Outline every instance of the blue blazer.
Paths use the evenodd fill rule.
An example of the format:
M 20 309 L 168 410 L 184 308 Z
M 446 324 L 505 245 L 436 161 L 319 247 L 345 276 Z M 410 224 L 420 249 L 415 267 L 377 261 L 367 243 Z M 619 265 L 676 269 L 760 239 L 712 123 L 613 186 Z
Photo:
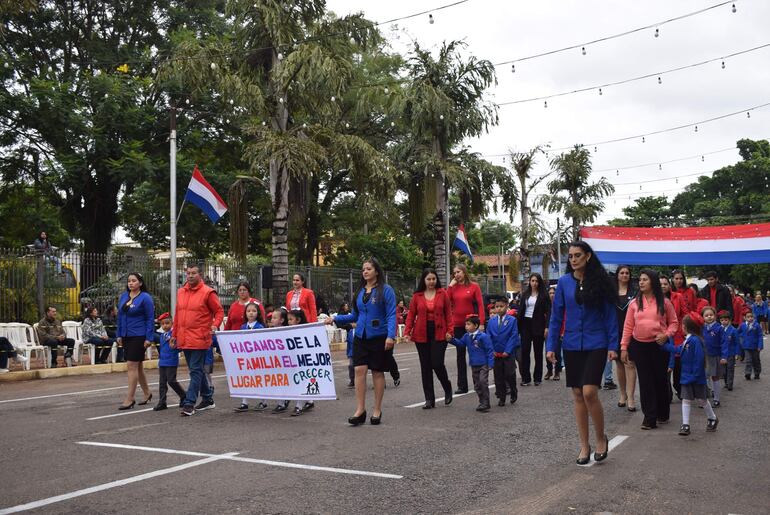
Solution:
M 249 327 L 249 323 L 247 322 L 240 327 L 241 330 L 258 329 L 264 328 L 264 326 L 258 322 L 255 322 L 253 327 Z
M 702 340 L 698 337 L 694 335 L 688 335 L 682 345 L 675 347 L 670 339 L 662 348 L 669 351 L 672 355 L 676 353 L 680 354 L 681 371 L 680 384 L 706 384 L 705 359 L 704 346 Z
M 728 355 L 733 357 L 740 354 L 741 350 L 738 334 L 738 330 L 731 325 L 728 325 L 724 330 L 725 339 L 727 343 L 728 349 Z
M 129 292 L 123 292 L 120 297 L 117 308 L 117 326 L 116 337 L 144 337 L 146 341 L 154 342 L 154 303 L 152 297 L 146 292 L 142 292 L 134 299 L 132 307 L 128 308 L 128 311 L 124 311 L 123 306 L 129 301 Z
M 473 338 L 470 333 L 466 333 L 461 339 L 452 338 L 451 343 L 456 346 L 466 347 L 468 350 L 468 361 L 471 366 L 481 366 L 488 365 L 490 368 L 494 366 L 494 353 L 492 341 L 488 335 L 479 330 Z
M 738 331 L 741 347 L 745 350 L 763 350 L 763 338 L 762 329 L 756 321 L 749 326 L 745 322 L 741 324 Z
M 759 319 L 760 316 L 764 317 L 768 317 L 768 306 L 767 302 L 763 301 L 758 303 L 755 302 L 751 307 L 753 313 L 755 318 L 755 321 Z
M 361 339 L 368 338 L 385 337 L 395 339 L 397 326 L 396 309 L 396 297 L 394 291 L 389 285 L 385 284 L 382 290 L 382 298 L 378 298 L 378 288 L 374 288 L 371 293 L 371 297 L 368 303 L 363 303 L 364 289 L 360 289 L 350 314 L 334 316 L 334 324 L 338 326 L 356 322 L 355 336 Z
M 547 352 L 557 352 L 559 348 L 559 338 L 563 321 L 566 315 L 565 329 L 561 347 L 565 351 L 597 350 L 602 349 L 618 351 L 619 345 L 618 323 L 616 309 L 616 298 L 599 306 L 587 306 L 576 303 L 575 297 L 578 281 L 569 273 L 559 278 L 553 302 L 548 330 Z
M 717 321 L 709 325 L 703 327 L 703 337 L 705 345 L 706 353 L 709 356 L 716 356 L 724 359 L 728 359 L 728 344 L 723 327 Z
M 180 349 L 171 349 L 169 342 L 172 335 L 172 330 L 165 333 L 160 333 L 159 354 L 159 360 L 158 367 L 177 367 L 179 364 L 179 355 Z
M 491 315 L 487 321 L 486 331 L 492 342 L 494 352 L 500 353 L 503 352 L 513 355 L 515 348 L 520 346 L 520 336 L 518 330 L 516 318 L 507 314 L 502 317 L 502 323 L 498 315 Z

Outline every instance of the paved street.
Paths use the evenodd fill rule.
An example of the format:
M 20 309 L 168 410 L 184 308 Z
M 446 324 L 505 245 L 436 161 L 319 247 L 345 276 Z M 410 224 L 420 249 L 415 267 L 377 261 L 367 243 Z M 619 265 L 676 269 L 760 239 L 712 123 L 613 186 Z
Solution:
M 718 432 L 706 434 L 703 410 L 693 409 L 693 434 L 686 438 L 675 435 L 681 421 L 680 404 L 673 404 L 671 423 L 653 431 L 640 431 L 641 412 L 633 413 L 617 407 L 617 391 L 602 391 L 609 435 L 615 446 L 605 462 L 582 468 L 574 464 L 578 449 L 570 398 L 563 380 L 520 389 L 519 401 L 513 406 L 496 407 L 486 414 L 475 413 L 476 394 L 458 397 L 451 406 L 423 411 L 418 359 L 413 345 L 399 345 L 397 356 L 402 372 L 402 385 L 395 389 L 389 377 L 381 426 L 349 427 L 345 419 L 354 411 L 353 391 L 346 389 L 347 363 L 342 353 L 335 353 L 338 401 L 317 402 L 316 409 L 299 417 L 261 413 L 232 413 L 237 401 L 228 397 L 221 363 L 216 366 L 216 409 L 182 419 L 175 408 L 158 413 L 138 407 L 128 412 L 115 411 L 125 390 L 123 373 L 0 384 L 0 418 L 5 439 L 1 457 L 0 514 L 16 507 L 46 513 L 283 513 L 298 512 L 347 513 L 374 511 L 393 513 L 596 513 L 768 513 L 770 504 L 770 395 L 770 373 L 760 381 L 744 381 L 741 368 L 733 393 L 724 391 Z M 446 361 L 454 380 L 454 349 L 448 350 Z M 157 381 L 157 370 L 151 370 L 150 381 Z

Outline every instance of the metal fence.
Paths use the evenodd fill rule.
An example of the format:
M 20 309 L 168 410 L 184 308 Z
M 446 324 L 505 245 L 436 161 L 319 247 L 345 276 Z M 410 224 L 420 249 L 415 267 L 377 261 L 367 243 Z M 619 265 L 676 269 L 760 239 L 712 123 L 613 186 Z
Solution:
M 71 252 L 44 255 L 24 247 L 24 249 L 0 249 L 0 322 L 18 322 L 33 323 L 41 318 L 46 306 L 54 305 L 63 319 L 79 319 L 85 307 L 96 306 L 102 313 L 115 304 L 125 287 L 128 274 L 133 271 L 142 274 L 147 289 L 153 295 L 157 314 L 170 308 L 170 259 L 143 255 L 132 255 L 122 251 L 99 254 Z M 281 305 L 285 299 L 275 299 L 274 290 L 269 289 L 271 268 L 268 264 L 244 264 L 231 259 L 203 261 L 202 268 L 203 281 L 216 289 L 226 310 L 235 299 L 237 284 L 245 279 L 252 285 L 253 295 L 266 302 Z M 349 302 L 360 281 L 360 270 L 324 267 L 289 266 L 289 275 L 299 272 L 305 275 L 308 287 L 315 291 L 317 306 L 334 313 L 343 302 Z M 404 275 L 396 271 L 386 271 L 386 281 L 394 288 L 397 298 L 408 302 L 416 286 L 417 278 Z M 506 290 L 503 281 L 481 276 L 478 280 L 484 294 L 502 294 Z M 184 281 L 184 258 L 179 258 L 177 283 L 180 287 Z

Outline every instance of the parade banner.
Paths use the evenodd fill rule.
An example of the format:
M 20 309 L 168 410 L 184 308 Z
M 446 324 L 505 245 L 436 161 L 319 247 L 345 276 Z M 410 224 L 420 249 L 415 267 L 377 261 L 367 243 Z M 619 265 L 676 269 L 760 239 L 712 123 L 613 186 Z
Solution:
M 704 265 L 765 263 L 770 262 L 770 223 L 742 225 L 664 228 L 616 227 L 601 226 L 585 227 L 580 230 L 580 237 L 591 246 L 603 262 L 609 264 L 644 265 Z
M 230 397 L 287 400 L 329 400 L 337 398 L 327 332 L 323 323 L 308 324 L 251 330 L 221 331 L 216 334 L 226 371 Z

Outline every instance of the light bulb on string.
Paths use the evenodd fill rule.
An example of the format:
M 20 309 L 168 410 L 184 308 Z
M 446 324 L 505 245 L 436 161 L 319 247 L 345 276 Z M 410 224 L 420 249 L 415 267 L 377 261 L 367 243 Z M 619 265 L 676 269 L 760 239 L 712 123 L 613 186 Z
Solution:
M 703 154 L 701 157 L 702 162 L 705 162 L 705 157 Z
M 616 170 L 616 176 L 619 176 L 619 170 Z
M 432 14 L 429 14 L 429 24 L 434 24 L 434 18 Z
M 391 121 L 390 125 L 391 127 L 395 127 L 395 123 Z
M 384 90 L 383 90 L 386 95 L 389 94 L 389 88 L 387 87 L 385 87 Z
M 336 97 L 334 96 L 331 97 L 331 102 L 335 102 L 336 101 Z
M 698 126 L 696 125 L 695 124 L 694 131 L 695 132 L 697 133 L 698 131 Z
M 511 64 L 511 72 L 514 73 L 515 73 L 516 69 L 515 71 L 515 64 Z
M 350 126 L 350 125 L 347 121 L 345 124 L 345 128 L 349 128 Z
M 211 70 L 216 70 L 217 66 L 215 62 L 214 64 L 213 61 L 210 65 Z
M 645 137 L 643 135 L 642 139 L 642 143 L 645 143 L 646 141 Z
M 747 111 L 747 118 L 751 118 L 751 113 Z
M 737 11 L 737 9 L 735 3 L 733 3 L 731 9 L 732 13 L 736 13 Z
M 657 38 L 659 37 L 660 31 L 659 33 L 659 28 L 656 28 L 655 30 L 654 37 Z
M 640 191 L 642 190 L 642 186 L 640 183 L 639 187 Z
M 722 60 L 721 64 L 721 68 L 724 69 L 726 68 L 726 64 L 724 60 Z
M 154 66 L 151 70 L 151 74 L 155 75 L 157 71 L 155 67 Z
M 307 128 L 307 123 L 303 123 L 302 127 L 305 128 Z
M 659 170 L 662 170 L 662 164 L 659 164 Z
M 677 177 L 675 181 L 678 185 L 679 181 L 678 178 Z
M 439 117 L 440 120 L 444 120 L 444 116 L 442 113 Z
M 7 69 L 9 68 L 9 63 L 7 62 L 4 63 L 4 68 Z M 96 73 L 95 74 L 96 76 Z
M 602 88 L 599 88 L 598 92 L 601 97 L 603 94 Z
M 658 76 L 657 80 L 658 84 L 662 84 L 662 80 L 661 76 Z
M 583 46 L 581 50 L 582 54 L 582 55 L 586 55 L 587 54 L 586 50 L 587 49 Z
M 279 103 L 283 104 L 284 102 L 284 98 L 282 97 L 279 98 Z
M 262 126 L 266 126 L 266 122 L 264 121 L 261 122 Z
M 547 108 L 548 106 L 547 101 L 544 101 L 544 108 Z
M 346 155 L 346 159 L 347 158 L 349 159 L 351 156 L 350 152 L 349 154 L 348 152 Z

